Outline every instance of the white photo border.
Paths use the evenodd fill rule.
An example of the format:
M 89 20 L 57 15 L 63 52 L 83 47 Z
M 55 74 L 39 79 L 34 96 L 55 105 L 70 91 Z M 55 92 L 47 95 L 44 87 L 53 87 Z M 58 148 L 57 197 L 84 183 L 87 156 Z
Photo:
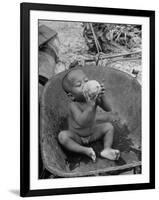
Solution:
M 150 157 L 149 153 L 150 148 L 149 143 L 149 135 L 150 125 L 149 120 L 150 114 L 149 89 L 150 81 L 149 77 L 150 71 L 150 43 L 149 37 L 150 27 L 150 22 L 149 17 L 143 17 L 115 15 L 97 14 L 75 13 L 62 12 L 52 11 L 37 11 L 31 10 L 30 13 L 30 190 L 43 189 L 68 188 L 77 187 L 82 187 L 110 185 L 132 184 L 143 183 L 149 183 L 150 181 L 149 167 Z M 142 25 L 142 67 L 142 87 L 142 124 L 145 124 L 142 127 L 142 174 L 132 175 L 108 176 L 92 177 L 72 178 L 50 179 L 38 179 L 38 113 L 38 20 L 68 21 L 99 22 L 109 23 L 128 24 L 138 24 Z

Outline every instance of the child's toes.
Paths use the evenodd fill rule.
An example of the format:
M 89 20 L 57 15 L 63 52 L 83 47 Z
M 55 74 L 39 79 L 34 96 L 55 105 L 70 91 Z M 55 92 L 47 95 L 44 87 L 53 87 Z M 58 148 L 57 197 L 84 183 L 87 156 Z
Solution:
M 114 160 L 118 160 L 120 156 L 120 151 L 118 150 L 117 149 L 115 153 L 116 155 L 116 159 Z
M 93 161 L 94 163 L 96 160 L 96 155 L 93 149 L 91 147 L 89 150 L 89 156 Z
M 96 155 L 94 153 L 91 157 L 94 163 L 96 160 Z
M 105 149 L 101 152 L 101 156 L 110 160 L 117 160 L 119 158 L 120 154 L 119 150 L 111 149 Z

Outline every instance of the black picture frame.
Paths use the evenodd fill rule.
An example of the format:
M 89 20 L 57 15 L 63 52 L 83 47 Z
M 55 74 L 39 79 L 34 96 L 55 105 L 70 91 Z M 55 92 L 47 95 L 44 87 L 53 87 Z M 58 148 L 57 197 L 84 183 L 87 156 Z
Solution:
M 20 108 L 21 112 L 20 133 L 21 131 L 20 140 L 20 196 L 25 197 L 34 196 L 53 195 L 68 194 L 87 193 L 91 193 L 113 191 L 133 190 L 148 189 L 155 189 L 155 11 L 143 10 L 120 9 L 112 8 L 90 7 L 77 6 L 65 5 L 59 5 L 27 3 L 21 3 L 20 8 L 21 41 L 21 61 L 20 63 L 21 67 L 21 71 L 20 75 L 21 79 L 20 84 L 20 92 L 21 94 L 20 99 L 21 103 Z M 150 82 L 150 114 L 149 118 L 150 122 L 150 128 L 149 132 L 151 132 L 150 137 L 150 178 L 149 183 L 144 183 L 117 185 L 85 187 L 71 188 L 49 189 L 43 189 L 31 190 L 30 187 L 30 122 L 30 62 L 30 54 L 29 56 L 30 48 L 30 10 L 43 11 L 52 11 L 67 12 L 86 13 L 114 15 L 133 16 L 144 17 L 148 17 L 150 21 L 150 38 L 149 36 L 150 44 L 150 76 L 149 74 Z

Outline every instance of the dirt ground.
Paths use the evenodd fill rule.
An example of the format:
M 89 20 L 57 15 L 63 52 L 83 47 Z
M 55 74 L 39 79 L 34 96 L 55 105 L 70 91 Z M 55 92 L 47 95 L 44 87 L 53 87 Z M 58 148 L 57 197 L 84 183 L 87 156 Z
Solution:
M 83 36 L 83 27 L 82 23 L 78 22 L 71 22 L 51 21 L 41 21 L 40 20 L 39 25 L 43 24 L 54 30 L 58 33 L 59 43 L 60 41 L 59 52 L 59 56 L 60 60 L 64 62 L 66 67 L 67 68 L 74 60 L 78 60 L 81 61 L 88 58 L 94 57 L 90 54 L 88 54 L 88 48 L 85 42 L 85 40 Z M 129 61 L 120 60 L 116 62 L 111 63 L 110 66 L 128 73 L 135 77 L 136 76 L 132 74 L 133 69 L 139 72 L 137 78 L 140 83 L 141 83 L 141 73 L 142 75 L 141 59 L 136 59 L 138 60 L 127 60 Z M 108 60 L 103 60 L 101 65 L 107 66 L 108 62 Z M 114 50 L 118 53 L 123 53 L 123 48 Z M 138 50 L 140 49 L 136 49 L 134 50 Z M 131 51 L 133 51 L 132 48 Z M 125 49 L 124 52 L 125 54 Z M 100 61 L 99 64 L 100 66 Z

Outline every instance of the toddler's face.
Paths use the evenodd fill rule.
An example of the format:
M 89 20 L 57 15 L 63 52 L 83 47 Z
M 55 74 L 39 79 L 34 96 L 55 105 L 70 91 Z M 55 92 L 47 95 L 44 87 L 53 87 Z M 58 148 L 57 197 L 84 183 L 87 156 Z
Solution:
M 84 99 L 83 92 L 83 87 L 86 82 L 88 82 L 89 79 L 88 78 L 82 70 L 73 70 L 69 75 L 69 80 L 71 81 L 72 85 L 71 92 L 74 97 L 78 100 L 82 100 Z

